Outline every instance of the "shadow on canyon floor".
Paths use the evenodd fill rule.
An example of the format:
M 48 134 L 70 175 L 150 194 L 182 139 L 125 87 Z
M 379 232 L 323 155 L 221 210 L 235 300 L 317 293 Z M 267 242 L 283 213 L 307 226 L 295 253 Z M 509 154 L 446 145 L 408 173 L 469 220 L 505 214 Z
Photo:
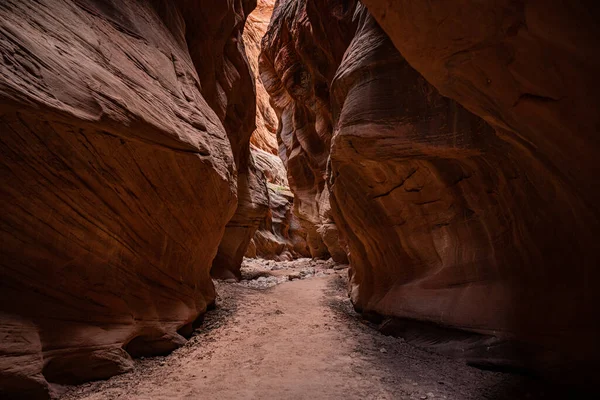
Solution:
M 113 377 L 106 381 L 94 382 L 71 388 L 62 398 L 66 400 L 81 399 L 95 400 L 132 399 L 254 399 L 275 398 L 298 399 L 426 399 L 489 400 L 571 398 L 570 394 L 530 377 L 482 370 L 468 366 L 464 361 L 450 358 L 413 346 L 402 339 L 384 335 L 354 311 L 347 295 L 347 269 L 324 261 L 301 260 L 289 263 L 246 260 L 243 274 L 248 279 L 241 282 L 216 281 L 218 296 L 215 309 L 209 312 L 188 343 L 168 356 L 137 359 L 134 372 Z
M 349 330 L 359 330 L 371 335 L 372 343 L 357 342 L 355 351 L 375 354 L 369 360 L 374 369 L 393 371 L 396 380 L 405 379 L 412 380 L 415 388 L 421 385 L 437 388 L 437 393 L 428 392 L 429 396 L 425 395 L 417 398 L 480 399 L 501 400 L 529 399 L 534 400 L 588 398 L 588 394 L 574 388 L 556 385 L 540 378 L 525 370 L 509 369 L 501 369 L 494 367 L 485 368 L 469 365 L 463 359 L 445 356 L 425 347 L 416 346 L 408 343 L 402 338 L 387 336 L 379 332 L 380 325 L 364 318 L 356 312 L 347 296 L 347 279 L 340 277 L 329 282 L 326 303 L 348 326 Z M 421 332 L 431 344 L 436 341 L 431 337 L 440 331 Z M 380 348 L 379 352 L 361 350 L 362 346 L 376 348 Z M 438 337 L 438 343 L 443 342 L 446 338 Z

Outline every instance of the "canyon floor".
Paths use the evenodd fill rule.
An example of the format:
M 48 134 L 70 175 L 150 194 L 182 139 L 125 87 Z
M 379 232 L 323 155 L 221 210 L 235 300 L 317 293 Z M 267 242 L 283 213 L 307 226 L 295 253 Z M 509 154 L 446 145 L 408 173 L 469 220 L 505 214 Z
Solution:
M 244 281 L 238 282 L 215 282 L 219 295 L 215 309 L 207 313 L 205 320 L 186 345 L 167 356 L 137 359 L 134 372 L 66 389 L 60 398 L 97 400 L 118 399 L 438 399 L 545 399 L 559 394 L 531 377 L 481 370 L 467 366 L 463 361 L 452 359 L 414 347 L 399 339 L 382 335 L 354 312 L 346 293 L 347 269 L 331 262 L 303 259 L 290 262 L 278 262 L 246 259 L 243 268 Z

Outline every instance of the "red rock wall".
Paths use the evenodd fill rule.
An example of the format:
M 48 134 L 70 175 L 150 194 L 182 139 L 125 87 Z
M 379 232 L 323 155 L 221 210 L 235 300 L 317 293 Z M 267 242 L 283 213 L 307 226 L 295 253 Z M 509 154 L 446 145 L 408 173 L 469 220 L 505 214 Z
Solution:
M 294 202 L 295 212 L 308 235 L 308 243 L 312 257 L 327 257 L 331 255 L 341 262 L 346 260 L 345 250 L 338 240 L 337 229 L 330 218 L 325 179 L 332 129 L 332 123 L 329 105 L 329 86 L 345 50 L 352 36 L 352 6 L 342 2 L 285 0 L 277 3 L 267 32 L 263 40 L 260 64 L 261 77 L 279 119 L 278 131 L 279 153 L 287 167 L 290 186 L 295 196 Z
M 269 199 L 269 211 L 260 224 L 248 248 L 246 256 L 254 258 L 258 257 L 266 259 L 280 260 L 290 260 L 301 257 L 311 257 L 306 240 L 306 235 L 293 211 L 293 203 L 294 197 L 288 186 L 287 172 L 280 158 L 276 156 L 258 149 L 251 149 L 256 162 L 257 168 L 262 171 L 267 180 Z
M 364 0 L 366 4 L 408 62 L 445 95 L 454 99 L 489 122 L 496 130 L 515 173 L 506 175 L 510 180 L 510 190 L 499 192 L 494 188 L 492 193 L 504 209 L 497 213 L 497 224 L 485 224 L 485 240 L 477 240 L 492 250 L 488 262 L 477 267 L 481 271 L 493 271 L 497 277 L 499 289 L 480 295 L 498 299 L 489 311 L 504 314 L 486 326 L 548 348 L 543 359 L 535 360 L 543 370 L 558 368 L 559 372 L 554 375 L 562 379 L 566 370 L 577 379 L 584 378 L 600 358 L 597 317 L 599 270 L 600 260 L 594 248 L 596 239 L 600 234 L 599 185 L 597 156 L 600 152 L 597 134 L 600 123 L 597 94 L 600 89 L 598 41 L 598 8 L 593 1 L 570 2 L 559 0 L 545 1 L 529 0 L 517 2 L 502 0 L 484 3 L 470 0 L 430 3 L 405 0 L 394 2 Z M 480 282 L 465 286 L 464 297 L 475 291 Z M 488 206 L 480 210 L 470 207 L 479 215 L 490 212 Z M 475 315 L 483 309 L 478 305 L 468 315 Z M 480 304 L 474 297 L 472 304 Z
M 165 353 L 182 344 L 194 321 L 216 297 L 209 272 L 228 221 L 237 209 L 237 168 L 250 177 L 248 140 L 252 132 L 254 111 L 252 77 L 239 40 L 245 17 L 253 5 L 251 1 L 229 1 L 204 7 L 190 1 L 9 1 L 0 2 L 0 169 L 0 199 L 2 207 L 0 225 L 0 397 L 15 392 L 26 398 L 47 397 L 50 382 L 69 383 L 108 377 L 132 368 L 130 355 Z
M 276 133 L 278 124 L 277 116 L 270 104 L 270 98 L 263 85 L 260 77 L 259 66 L 259 57 L 261 49 L 261 42 L 269 24 L 275 2 L 275 0 L 258 0 L 256 9 L 248 16 L 243 35 L 244 43 L 249 62 L 255 78 L 257 110 L 256 115 L 256 128 L 251 137 L 251 144 L 255 147 L 266 152 L 276 155 L 278 154 L 278 146 L 276 137 Z
M 256 127 L 250 139 L 252 156 L 255 161 L 257 173 L 262 173 L 267 181 L 269 209 L 266 214 L 255 213 L 257 218 L 261 218 L 257 229 L 246 250 L 246 257 L 258 257 L 278 260 L 291 259 L 301 256 L 309 256 L 306 247 L 306 232 L 300 227 L 299 223 L 292 210 L 293 204 L 293 196 L 289 191 L 286 168 L 277 155 L 278 151 L 276 132 L 278 122 L 276 114 L 270 104 L 270 98 L 263 85 L 259 75 L 259 60 L 261 41 L 268 27 L 274 4 L 274 0 L 259 0 L 256 9 L 248 16 L 243 35 L 243 39 L 250 66 L 255 77 L 257 110 L 256 115 Z M 239 268 L 234 275 L 239 278 Z M 236 266 L 241 259 L 238 255 Z M 226 274 L 221 277 L 233 277 Z
M 516 263 L 518 251 L 508 218 L 526 219 L 533 211 L 521 203 L 537 195 L 535 185 L 521 184 L 524 167 L 520 154 L 498 138 L 491 127 L 450 99 L 443 97 L 408 64 L 364 7 L 360 7 L 358 28 L 332 83 L 332 107 L 336 126 L 332 141 L 330 187 L 334 218 L 347 240 L 351 257 L 351 298 L 356 307 L 362 311 L 431 321 L 443 325 L 491 334 L 500 334 L 506 329 L 507 312 L 511 305 L 506 292 L 522 286 L 501 269 Z
M 333 218 L 348 246 L 351 264 L 351 297 L 356 307 L 365 312 L 412 319 L 495 336 L 524 346 L 526 352 L 483 354 L 486 363 L 530 367 L 562 378 L 579 373 L 598 359 L 595 283 L 598 279 L 598 257 L 592 249 L 599 232 L 598 188 L 593 157 L 599 149 L 593 135 L 599 125 L 595 93 L 598 86 L 596 53 L 591 46 L 594 26 L 582 5 L 558 2 L 489 2 L 456 1 L 447 3 L 366 1 L 392 40 L 360 4 L 353 23 L 344 20 L 351 38 L 332 47 L 320 30 L 339 26 L 340 20 L 318 1 L 280 2 L 263 43 L 262 77 L 280 119 L 280 140 L 301 215 L 318 227 L 319 200 L 325 191 L 316 183 L 329 155 L 330 167 L 326 167 Z M 321 6 L 320 19 L 311 19 L 310 9 Z M 330 0 L 329 10 L 340 4 Z M 341 60 L 329 54 L 344 54 Z
M 226 2 L 218 2 L 206 7 L 199 7 L 187 17 L 187 25 L 194 27 L 186 37 L 192 59 L 201 78 L 202 93 L 222 121 L 229 138 L 238 172 L 238 208 L 226 227 L 224 235 L 213 263 L 211 275 L 217 278 L 225 278 L 240 277 L 240 269 L 243 256 L 256 230 L 268 211 L 268 194 L 264 177 L 260 171 L 256 169 L 249 147 L 250 138 L 256 127 L 256 93 L 253 74 L 246 55 L 243 38 L 243 31 L 247 15 L 256 7 L 256 0 L 231 0 Z M 211 58 L 215 59 L 214 63 L 205 62 Z

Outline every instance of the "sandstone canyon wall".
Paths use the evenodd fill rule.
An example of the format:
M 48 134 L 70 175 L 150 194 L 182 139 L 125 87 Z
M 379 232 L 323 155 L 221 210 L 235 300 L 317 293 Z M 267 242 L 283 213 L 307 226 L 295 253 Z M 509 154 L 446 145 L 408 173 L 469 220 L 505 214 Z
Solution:
M 278 123 L 276 114 L 271 106 L 269 96 L 262 83 L 259 73 L 259 61 L 261 41 L 267 29 L 272 14 L 275 0 L 259 0 L 256 9 L 248 16 L 243 35 L 244 43 L 249 62 L 255 78 L 257 111 L 256 116 L 256 128 L 250 139 L 252 156 L 256 162 L 257 169 L 263 173 L 267 182 L 269 203 L 269 210 L 260 222 L 258 229 L 250 243 L 246 253 L 247 257 L 258 257 L 277 260 L 288 260 L 293 258 L 310 256 L 306 244 L 306 233 L 302 228 L 293 212 L 293 196 L 289 190 L 285 167 L 278 155 L 278 149 L 276 133 Z
M 578 16 L 591 30 L 594 26 L 579 6 L 558 2 L 491 2 L 484 6 L 467 1 L 441 3 L 365 1 L 391 36 L 392 41 L 361 4 L 344 9 L 349 38 L 334 49 L 319 30 L 339 26 L 338 14 L 321 11 L 320 20 L 309 13 L 313 6 L 328 10 L 318 1 L 280 1 L 263 44 L 262 77 L 280 119 L 280 138 L 292 185 L 301 207 L 327 190 L 315 185 L 317 172 L 326 170 L 333 218 L 347 244 L 351 263 L 351 297 L 356 307 L 365 312 L 429 322 L 443 326 L 491 335 L 526 350 L 512 353 L 502 346 L 479 356 L 485 362 L 531 368 L 562 378 L 580 373 L 600 358 L 596 310 L 599 256 L 592 250 L 594 237 L 598 237 L 598 189 L 594 156 L 599 149 L 595 135 L 598 125 L 597 100 L 598 76 L 592 72 L 598 60 L 592 49 L 594 35 L 577 28 Z M 341 5 L 336 1 L 328 1 L 330 10 Z M 461 107 L 458 102 L 487 121 L 482 120 Z M 320 50 L 311 52 L 310 42 Z
M 324 258 L 331 255 L 337 262 L 346 262 L 346 250 L 339 240 L 337 228 L 331 219 L 329 202 L 325 179 L 332 129 L 332 121 L 329 103 L 329 86 L 353 32 L 352 7 L 344 2 L 283 0 L 277 3 L 269 27 L 263 40 L 260 67 L 261 77 L 279 119 L 277 134 L 279 145 L 279 154 L 287 168 L 290 185 L 295 197 L 294 202 L 295 212 L 308 235 L 308 243 L 312 257 Z
M 573 2 L 558 0 L 495 1 L 491 2 L 465 1 L 429 4 L 405 0 L 392 3 L 378 0 L 365 0 L 365 3 L 409 63 L 444 94 L 456 100 L 491 124 L 505 147 L 515 171 L 512 175 L 512 188 L 497 198 L 506 205 L 501 215 L 504 239 L 496 243 L 493 236 L 484 242 L 494 251 L 487 268 L 497 271 L 499 286 L 503 292 L 494 310 L 499 308 L 505 314 L 504 322 L 490 325 L 501 333 L 520 338 L 543 347 L 544 358 L 532 362 L 561 380 L 567 371 L 570 378 L 581 380 L 589 378 L 600 357 L 598 314 L 600 271 L 600 258 L 594 248 L 600 233 L 600 188 L 597 157 L 600 151 L 598 136 L 600 117 L 597 94 L 600 88 L 598 40 L 600 31 L 596 22 L 600 16 L 596 2 L 586 0 Z
M 190 1 L 9 0 L 0 2 L 0 167 L 2 213 L 0 220 L 0 397 L 18 394 L 25 398 L 47 397 L 50 389 L 48 382 L 67 383 L 103 378 L 131 369 L 131 356 L 168 352 L 183 343 L 195 320 L 216 297 L 209 273 L 217 251 L 234 259 L 262 218 L 257 216 L 267 211 L 266 186 L 254 168 L 249 153 L 248 139 L 254 128 L 254 82 L 240 41 L 244 20 L 254 5 L 252 1 L 232 0 L 205 5 Z M 244 231 L 229 245 L 221 242 L 226 226 L 238 209 L 239 219 L 227 227 Z
M 256 9 L 248 16 L 243 34 L 243 39 L 249 62 L 255 78 L 256 86 L 256 101 L 257 105 L 256 120 L 256 128 L 251 137 L 251 145 L 261 150 L 276 155 L 278 154 L 278 146 L 276 137 L 276 133 L 278 124 L 277 116 L 270 104 L 270 98 L 260 78 L 259 65 L 259 59 L 261 48 L 261 41 L 266 32 L 274 8 L 275 0 L 258 0 Z
M 301 226 L 298 219 L 293 212 L 293 205 L 294 197 L 289 188 L 287 173 L 282 161 L 276 156 L 258 149 L 252 149 L 253 154 L 256 161 L 257 168 L 263 172 L 267 181 L 269 200 L 269 211 L 260 224 L 248 248 L 246 256 L 254 258 L 272 259 L 277 261 L 290 260 L 301 257 L 311 257 L 306 240 L 306 232 Z
M 256 129 L 256 93 L 253 74 L 245 51 L 243 34 L 246 18 L 256 5 L 256 0 L 230 1 L 201 6 L 188 16 L 188 23 L 196 28 L 187 33 L 186 37 L 192 59 L 201 79 L 202 93 L 222 121 L 230 141 L 238 174 L 238 208 L 227 225 L 211 270 L 211 276 L 218 278 L 239 278 L 242 259 L 250 242 L 260 223 L 265 217 L 269 209 L 269 202 L 266 184 L 262 173 L 255 167 L 249 144 L 251 136 Z M 216 58 L 214 63 L 205 62 L 212 57 Z

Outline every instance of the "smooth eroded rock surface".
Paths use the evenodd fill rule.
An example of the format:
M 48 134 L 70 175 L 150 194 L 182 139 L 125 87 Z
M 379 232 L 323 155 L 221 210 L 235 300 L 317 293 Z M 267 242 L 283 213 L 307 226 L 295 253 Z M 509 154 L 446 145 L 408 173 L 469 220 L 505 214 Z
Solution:
M 300 215 L 314 227 L 319 227 L 326 171 L 333 220 L 348 247 L 351 264 L 351 297 L 356 307 L 364 312 L 411 319 L 494 336 L 527 351 L 488 352 L 479 358 L 490 364 L 531 368 L 564 379 L 584 377 L 600 354 L 596 341 L 598 258 L 593 246 L 599 230 L 597 162 L 593 159 L 600 150 L 595 135 L 599 124 L 596 98 L 598 57 L 592 45 L 599 34 L 583 3 L 572 5 L 567 2 L 473 2 L 365 1 L 383 26 L 383 31 L 361 4 L 301 0 L 280 2 L 263 43 L 262 77 L 280 119 L 281 147 Z M 325 235 L 308 234 L 312 253 L 318 254 Z M 322 35 L 343 25 L 345 34 Z M 315 7 L 321 11 L 317 18 L 311 12 Z M 330 38 L 343 39 L 333 45 Z
M 259 59 L 261 48 L 261 41 L 268 27 L 273 10 L 275 0 L 258 0 L 256 9 L 248 16 L 243 35 L 243 39 L 249 62 L 255 78 L 256 88 L 256 101 L 257 105 L 256 120 L 256 128 L 251 137 L 251 144 L 257 148 L 272 154 L 278 155 L 278 148 L 276 134 L 278 123 L 277 116 L 270 104 L 270 98 L 263 85 L 260 77 L 259 66 Z
M 345 248 L 339 243 L 337 230 L 329 214 L 330 209 L 325 179 L 332 129 L 332 121 L 329 103 L 329 86 L 353 32 L 352 14 L 354 2 L 307 1 L 285 0 L 277 3 L 267 32 L 263 40 L 260 63 L 261 77 L 279 119 L 278 131 L 279 153 L 287 168 L 290 186 L 294 194 L 294 206 L 303 228 L 307 231 L 309 247 L 312 257 L 327 258 L 330 254 L 340 262 L 346 262 Z
M 0 385 L 4 395 L 17 394 L 27 398 L 48 396 L 48 382 L 70 383 L 107 377 L 131 369 L 131 356 L 168 352 L 185 341 L 181 335 L 216 297 L 209 272 L 228 221 L 236 210 L 237 180 L 240 176 L 240 208 L 255 194 L 251 188 L 263 187 L 254 198 L 266 208 L 264 182 L 251 174 L 248 141 L 254 127 L 253 81 L 241 44 L 241 30 L 253 1 L 226 1 L 205 6 L 189 1 L 4 1 L 0 5 L 0 168 L 2 213 L 0 220 Z
M 268 211 L 268 194 L 264 177 L 260 171 L 256 169 L 250 150 L 250 138 L 256 127 L 256 93 L 253 74 L 244 47 L 243 33 L 246 17 L 256 6 L 256 0 L 230 0 L 200 7 L 192 14 L 190 23 L 196 28 L 187 38 L 192 58 L 201 77 L 206 77 L 202 92 L 207 98 L 209 103 L 217 112 L 222 121 L 230 141 L 238 174 L 238 206 L 234 215 L 227 225 L 211 270 L 211 275 L 216 278 L 226 278 L 240 277 L 240 269 L 243 256 L 260 222 Z M 205 62 L 212 57 L 216 58 L 214 63 Z
M 293 212 L 293 203 L 294 197 L 289 188 L 284 165 L 279 157 L 258 149 L 251 149 L 258 169 L 262 171 L 267 180 L 269 200 L 269 211 L 260 224 L 248 249 L 246 256 L 277 260 L 290 260 L 300 257 L 306 257 L 311 256 L 306 241 L 306 232 L 302 227 Z
M 440 227 L 432 236 L 436 249 L 427 265 L 441 265 L 443 274 L 452 263 L 460 269 L 449 276 L 453 279 L 460 277 L 460 297 L 439 304 L 457 311 L 441 313 L 439 307 L 410 306 L 419 317 L 434 311 L 428 318 L 444 321 L 458 317 L 454 324 L 494 330 L 497 334 L 513 336 L 544 348 L 533 360 L 525 360 L 558 378 L 586 379 L 600 358 L 600 347 L 597 342 L 599 258 L 594 245 L 600 233 L 598 162 L 600 143 L 597 137 L 600 124 L 597 94 L 600 89 L 598 44 L 597 5 L 591 1 L 502 1 L 484 2 L 465 0 L 434 2 L 364 0 L 367 6 L 408 62 L 444 95 L 451 97 L 490 123 L 496 130 L 499 140 L 486 150 L 479 166 L 452 163 L 443 169 L 453 175 L 464 176 L 452 191 L 459 190 L 470 211 L 463 219 L 469 224 L 479 220 L 477 229 L 465 229 L 455 224 Z M 407 313 L 405 296 L 394 289 L 373 303 L 397 313 Z M 432 304 L 440 298 L 429 288 L 430 294 L 420 304 Z

